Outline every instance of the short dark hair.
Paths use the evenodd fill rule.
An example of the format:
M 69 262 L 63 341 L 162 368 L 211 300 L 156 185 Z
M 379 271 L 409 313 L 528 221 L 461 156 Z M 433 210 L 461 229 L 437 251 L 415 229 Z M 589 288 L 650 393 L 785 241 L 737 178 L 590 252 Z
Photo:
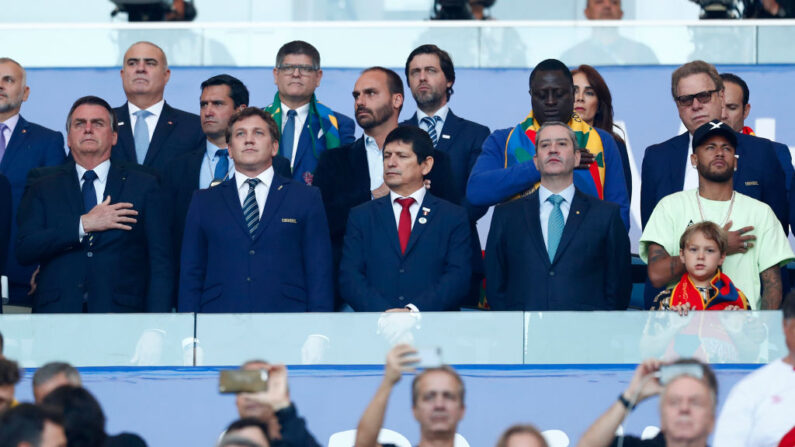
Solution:
M 713 409 L 717 409 L 718 386 L 718 382 L 713 371 L 709 365 L 694 358 L 681 358 L 671 363 L 674 365 L 697 365 L 701 367 L 703 375 L 701 379 L 707 386 L 713 399 Z
M 795 290 L 788 292 L 782 304 L 782 311 L 784 320 L 795 319 Z
M 705 74 L 712 80 L 717 90 L 721 92 L 724 88 L 722 79 L 713 65 L 701 60 L 694 60 L 696 61 L 689 62 L 677 68 L 672 74 L 671 92 L 674 99 L 678 96 L 678 85 L 682 78 L 698 74 Z
M 21 380 L 21 372 L 17 362 L 6 358 L 0 358 L 0 386 L 16 385 Z
M 465 405 L 465 389 L 463 381 L 458 373 L 451 367 L 447 365 L 443 365 L 443 366 L 426 369 L 414 377 L 412 384 L 412 406 L 415 407 L 419 398 L 419 383 L 426 375 L 436 372 L 441 372 L 446 373 L 453 377 L 458 384 L 460 389 L 460 403 L 463 408 Z
M 86 388 L 64 385 L 55 389 L 43 399 L 42 406 L 49 406 L 59 412 L 63 418 L 63 424 L 69 446 L 84 447 L 103 445 L 107 436 L 105 432 L 105 416 L 100 405 L 94 396 Z
M 280 132 L 278 126 L 270 113 L 256 107 L 248 107 L 233 114 L 229 121 L 225 135 L 227 143 L 230 141 L 233 125 L 237 122 L 248 117 L 257 116 L 265 121 L 269 130 L 272 140 L 278 142 L 280 138 Z
M 388 134 L 384 142 L 384 147 L 393 142 L 398 141 L 404 143 L 409 144 L 417 158 L 418 163 L 422 163 L 428 157 L 433 157 L 433 152 L 434 148 L 433 143 L 426 131 L 414 126 L 407 125 L 397 127 Z
M 254 427 L 260 430 L 265 438 L 269 440 L 268 432 L 268 428 L 266 424 L 260 420 L 255 418 L 243 418 L 232 422 L 226 429 L 226 433 L 233 431 L 241 430 L 250 427 Z
M 501 435 L 496 445 L 498 447 L 507 447 L 509 439 L 514 435 L 521 434 L 529 434 L 537 439 L 542 447 L 548 447 L 546 440 L 538 429 L 531 425 L 524 425 L 518 424 L 510 427 Z
M 22 442 L 26 442 L 34 446 L 39 446 L 44 428 L 45 422 L 50 422 L 58 425 L 62 425 L 62 420 L 59 414 L 55 411 L 49 408 L 27 403 L 23 403 L 4 412 L 0 418 L 0 445 L 5 446 L 16 446 Z
M 277 68 L 282 65 L 284 58 L 288 55 L 308 55 L 311 59 L 313 68 L 320 69 L 320 55 L 318 51 L 314 46 L 307 42 L 299 40 L 295 40 L 284 44 L 278 51 L 276 57 L 276 66 Z
M 374 66 L 366 69 L 362 71 L 362 74 L 373 71 L 378 71 L 382 72 L 386 75 L 387 79 L 388 89 L 391 95 L 399 94 L 405 98 L 404 89 L 404 85 L 402 80 L 396 72 L 390 69 L 384 67 L 378 66 Z M 402 104 L 401 106 L 398 111 L 402 110 Z
M 77 369 L 68 363 L 64 362 L 50 362 L 38 368 L 33 375 L 32 384 L 34 388 L 40 386 L 49 381 L 59 374 L 64 374 L 68 380 L 72 385 L 79 386 L 81 385 L 81 378 Z
M 455 80 L 455 72 L 453 62 L 449 54 L 437 46 L 432 44 L 425 44 L 416 48 L 409 54 L 405 66 L 405 71 L 406 81 L 409 82 L 409 66 L 414 57 L 421 54 L 432 54 L 437 56 L 439 60 L 441 70 L 445 76 L 446 80 L 454 84 Z M 454 92 L 452 85 L 446 89 L 446 95 L 448 101 Z
M 532 71 L 529 78 L 529 85 L 532 89 L 532 85 L 537 73 L 555 71 L 562 72 L 567 81 L 573 86 L 573 77 L 571 72 L 567 66 L 562 62 L 556 59 L 546 59 L 537 64 Z
M 212 86 L 224 85 L 228 86 L 230 90 L 229 96 L 233 101 L 235 109 L 236 108 L 242 105 L 249 105 L 249 92 L 247 88 L 239 79 L 227 74 L 220 74 L 210 78 L 201 83 L 201 88 L 202 92 L 206 88 Z
M 116 114 L 113 108 L 103 99 L 99 97 L 88 95 L 90 96 L 85 96 L 78 99 L 74 102 L 68 114 L 66 124 L 66 128 L 67 134 L 70 130 L 72 115 L 77 108 L 83 105 L 96 105 L 105 108 L 108 112 L 111 123 L 112 129 L 114 132 L 118 132 L 118 122 Z
M 742 104 L 744 108 L 749 102 L 750 96 L 750 92 L 747 83 L 743 79 L 736 75 L 732 73 L 721 73 L 720 76 L 724 83 L 724 89 L 726 82 L 730 82 L 736 84 L 741 88 L 743 95 L 742 100 Z

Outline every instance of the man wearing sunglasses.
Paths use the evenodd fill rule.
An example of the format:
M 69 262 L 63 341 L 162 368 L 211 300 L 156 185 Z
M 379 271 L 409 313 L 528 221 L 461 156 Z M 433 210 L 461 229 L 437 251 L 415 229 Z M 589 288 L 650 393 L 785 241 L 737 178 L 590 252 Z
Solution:
M 694 131 L 703 124 L 721 118 L 724 99 L 724 84 L 715 67 L 707 62 L 698 60 L 682 65 L 672 73 L 672 95 L 681 121 L 687 131 L 664 142 L 648 147 L 645 152 L 642 165 L 641 202 L 641 221 L 645 227 L 655 207 L 662 198 L 672 193 L 698 188 L 698 172 L 690 165 L 689 149 L 692 145 Z M 788 227 L 788 205 L 785 175 L 770 141 L 752 136 L 737 133 L 736 156 L 737 160 L 733 181 L 735 191 L 768 204 L 786 231 Z M 647 284 L 645 297 L 647 306 L 658 291 Z M 738 237 L 746 232 L 732 226 L 729 237 Z
M 276 64 L 273 70 L 274 82 L 278 88 L 272 103 L 264 109 L 271 114 L 279 127 L 280 133 L 280 143 L 279 154 L 289 160 L 293 178 L 311 185 L 319 156 L 324 151 L 354 142 L 355 127 L 352 119 L 318 102 L 314 91 L 319 87 L 323 73 L 320 67 L 320 55 L 315 47 L 305 41 L 292 41 L 283 45 L 277 53 Z

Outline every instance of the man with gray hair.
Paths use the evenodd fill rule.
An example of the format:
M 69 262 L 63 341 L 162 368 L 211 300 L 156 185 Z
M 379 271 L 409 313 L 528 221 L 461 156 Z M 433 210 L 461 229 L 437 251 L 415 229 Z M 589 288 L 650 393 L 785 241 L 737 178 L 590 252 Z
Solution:
M 53 390 L 63 385 L 70 385 L 78 387 L 82 386 L 82 381 L 78 370 L 68 363 L 62 362 L 50 362 L 36 369 L 32 381 L 33 393 L 36 404 L 40 404 L 45 397 Z
M 630 296 L 630 245 L 618 205 L 598 199 L 575 188 L 573 171 L 580 163 L 581 156 L 573 130 L 562 121 L 545 121 L 536 134 L 533 162 L 540 175 L 540 186 L 533 192 L 519 199 L 497 206 L 494 211 L 486 251 L 487 298 L 492 310 L 613 310 L 626 309 Z

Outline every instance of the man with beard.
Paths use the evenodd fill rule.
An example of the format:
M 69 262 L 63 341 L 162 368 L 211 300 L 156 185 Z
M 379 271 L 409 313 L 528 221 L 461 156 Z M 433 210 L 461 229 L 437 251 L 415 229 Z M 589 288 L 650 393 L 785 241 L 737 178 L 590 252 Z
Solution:
M 403 83 L 398 74 L 388 68 L 372 67 L 363 71 L 355 84 L 353 93 L 356 121 L 364 131 L 364 135 L 349 145 L 325 151 L 321 154 L 315 174 L 313 184 L 321 189 L 329 225 L 335 273 L 338 269 L 349 211 L 354 207 L 373 199 L 378 199 L 389 194 L 390 190 L 384 181 L 383 147 L 388 134 L 398 126 L 398 119 L 404 98 Z M 435 149 L 433 172 L 428 178 L 436 196 L 447 199 L 449 195 L 449 160 Z
M 678 254 L 680 236 L 690 224 L 708 220 L 716 223 L 725 229 L 736 228 L 740 229 L 729 233 L 729 247 L 722 269 L 745 294 L 752 309 L 779 309 L 782 298 L 782 284 L 779 267 L 785 265 L 795 257 L 780 223 L 768 205 L 734 190 L 733 179 L 736 169 L 744 160 L 735 158 L 739 135 L 725 123 L 714 120 L 697 127 L 693 135 L 693 153 L 690 157 L 691 166 L 698 171 L 698 188 L 674 193 L 662 199 L 652 213 L 640 239 L 640 256 L 648 265 L 648 275 L 652 285 L 658 287 L 675 284 L 684 273 L 685 267 Z

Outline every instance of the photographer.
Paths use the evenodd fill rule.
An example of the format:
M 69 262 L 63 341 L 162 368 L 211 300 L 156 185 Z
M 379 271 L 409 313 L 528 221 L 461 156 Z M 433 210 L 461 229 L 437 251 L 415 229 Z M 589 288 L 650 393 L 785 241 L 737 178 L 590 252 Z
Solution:
M 658 359 L 649 359 L 640 364 L 636 369 L 634 375 L 627 388 L 618 398 L 589 428 L 578 443 L 578 447 L 600 447 L 622 445 L 627 447 L 638 446 L 678 446 L 701 447 L 707 445 L 707 440 L 714 427 L 717 401 L 717 380 L 709 366 L 693 359 L 681 359 L 669 365 L 664 365 Z M 660 394 L 660 432 L 654 439 L 642 440 L 633 436 L 615 437 L 616 431 L 629 412 L 639 403 L 650 397 Z M 660 378 L 666 373 L 656 374 L 664 368 L 670 368 L 671 377 L 664 384 Z

